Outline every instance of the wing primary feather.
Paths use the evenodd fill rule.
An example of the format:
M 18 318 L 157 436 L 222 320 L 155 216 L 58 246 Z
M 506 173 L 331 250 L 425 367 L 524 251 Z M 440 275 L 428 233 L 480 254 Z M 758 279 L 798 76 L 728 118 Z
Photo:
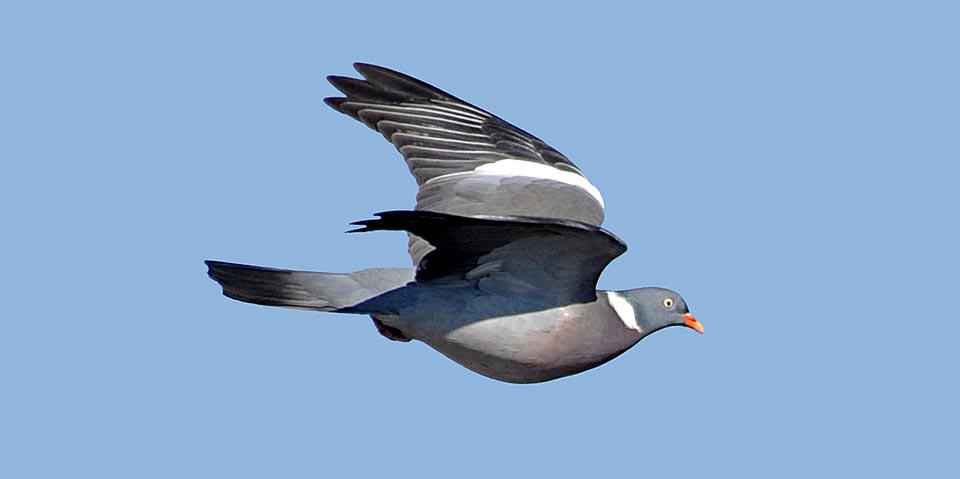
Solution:
M 463 101 L 425 82 L 396 71 L 367 63 L 357 62 L 353 66 L 366 80 L 389 92 L 407 97 L 408 99 L 431 100 L 444 100 L 456 102 Z

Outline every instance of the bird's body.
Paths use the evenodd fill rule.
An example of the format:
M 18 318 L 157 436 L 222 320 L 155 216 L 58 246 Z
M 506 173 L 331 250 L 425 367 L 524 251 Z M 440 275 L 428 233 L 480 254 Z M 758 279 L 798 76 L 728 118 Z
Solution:
M 356 64 L 366 80 L 331 76 L 331 82 L 348 96 L 328 99 L 326 103 L 379 131 L 401 151 L 420 187 L 416 211 L 379 212 L 378 219 L 357 222 L 358 231 L 396 230 L 410 233 L 409 251 L 416 268 L 380 268 L 347 273 L 301 272 L 209 261 L 209 275 L 222 285 L 225 296 L 247 302 L 322 311 L 370 315 L 383 336 L 398 341 L 419 340 L 473 371 L 505 382 L 528 383 L 547 381 L 591 369 L 621 354 L 647 335 L 670 325 L 684 325 L 703 332 L 679 294 L 656 287 L 614 292 L 595 290 L 598 277 L 607 264 L 627 249 L 623 242 L 602 228 L 603 200 L 599 192 L 566 157 L 531 135 L 482 110 L 411 77 L 377 66 Z
M 424 302 L 429 308 L 413 306 L 394 315 L 376 315 L 377 320 L 425 343 L 465 367 L 483 375 L 506 382 L 527 383 L 547 381 L 593 368 L 615 357 L 632 346 L 643 337 L 642 332 L 630 328 L 617 315 L 605 294 L 600 294 L 595 302 L 573 304 L 537 311 L 512 314 L 508 312 L 489 314 L 497 308 L 495 297 L 475 297 L 462 302 L 463 291 L 448 295 L 440 308 L 434 308 L 435 301 Z

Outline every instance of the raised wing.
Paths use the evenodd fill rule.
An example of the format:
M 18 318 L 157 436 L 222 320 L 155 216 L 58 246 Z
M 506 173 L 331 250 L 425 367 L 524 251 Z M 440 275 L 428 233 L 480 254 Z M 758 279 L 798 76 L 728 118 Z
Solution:
M 626 245 L 612 234 L 597 226 L 572 221 L 522 217 L 466 217 L 423 211 L 391 211 L 376 214 L 380 218 L 353 223 L 362 227 L 351 231 L 401 230 L 409 232 L 428 242 L 434 249 L 424 256 L 417 265 L 416 282 L 424 284 L 458 286 L 472 285 L 485 292 L 510 297 L 522 297 L 524 301 L 563 304 L 589 302 L 596 299 L 596 284 L 603 269 L 615 258 L 626 251 Z
M 419 186 L 416 209 L 465 216 L 524 216 L 563 219 L 599 226 L 603 219 L 603 201 L 599 192 L 569 159 L 537 138 L 491 114 L 410 76 L 378 66 L 356 63 L 355 67 L 364 79 L 333 76 L 327 78 L 345 97 L 328 98 L 324 101 L 333 108 L 358 120 L 378 131 L 400 151 Z

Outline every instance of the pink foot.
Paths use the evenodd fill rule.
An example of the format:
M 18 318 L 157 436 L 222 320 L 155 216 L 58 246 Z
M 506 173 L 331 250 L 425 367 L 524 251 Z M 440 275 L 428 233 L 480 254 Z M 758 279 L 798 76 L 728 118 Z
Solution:
M 399 329 L 386 325 L 381 321 L 375 317 L 371 316 L 378 332 L 383 336 L 390 340 L 404 342 L 410 342 L 409 338 L 405 337 Z

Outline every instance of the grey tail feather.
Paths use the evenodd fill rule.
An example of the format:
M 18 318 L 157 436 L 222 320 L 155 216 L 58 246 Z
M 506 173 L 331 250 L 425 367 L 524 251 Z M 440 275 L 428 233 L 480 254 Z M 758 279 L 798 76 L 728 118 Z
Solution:
M 413 268 L 380 268 L 363 270 L 351 273 L 327 273 L 286 270 L 207 260 L 208 276 L 221 285 L 225 296 L 240 301 L 263 305 L 332 312 L 349 308 L 389 291 L 402 287 L 414 279 Z M 350 310 L 351 313 L 370 313 L 375 311 Z

